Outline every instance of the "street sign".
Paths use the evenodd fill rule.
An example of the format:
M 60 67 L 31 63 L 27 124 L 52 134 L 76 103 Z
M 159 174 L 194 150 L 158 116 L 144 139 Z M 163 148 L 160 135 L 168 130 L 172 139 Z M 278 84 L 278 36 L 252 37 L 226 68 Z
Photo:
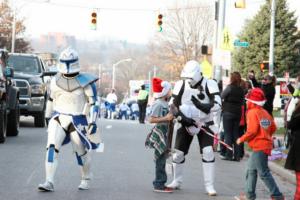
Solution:
M 234 46 L 237 47 L 248 47 L 249 46 L 249 42 L 248 42 L 237 40 L 234 41 Z

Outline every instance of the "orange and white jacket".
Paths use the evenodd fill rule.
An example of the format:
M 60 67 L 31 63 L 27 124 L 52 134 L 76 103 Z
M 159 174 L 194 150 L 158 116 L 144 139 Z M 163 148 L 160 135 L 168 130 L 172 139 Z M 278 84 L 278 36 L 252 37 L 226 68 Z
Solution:
M 272 136 L 275 131 L 276 131 L 276 127 L 275 123 L 273 119 L 269 113 L 261 107 L 259 106 L 258 106 L 248 110 L 246 120 L 247 118 L 247 128 L 246 132 L 240 139 L 241 142 L 248 142 L 250 148 L 254 151 L 263 151 L 269 155 L 273 147 L 273 143 Z

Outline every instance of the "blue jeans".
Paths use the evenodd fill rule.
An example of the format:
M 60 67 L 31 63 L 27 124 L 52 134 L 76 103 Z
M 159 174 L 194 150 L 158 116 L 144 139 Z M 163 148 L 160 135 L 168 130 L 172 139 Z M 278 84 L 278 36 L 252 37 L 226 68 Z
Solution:
M 278 187 L 268 167 L 268 156 L 264 152 L 260 151 L 256 152 L 253 152 L 250 157 L 248 161 L 247 169 L 246 174 L 246 180 L 245 191 L 246 195 L 249 200 L 255 200 L 256 198 L 256 194 L 255 194 L 257 179 L 257 175 L 258 173 L 261 179 L 267 187 L 268 188 L 271 195 L 275 200 L 282 200 L 282 193 L 280 192 Z
M 128 111 L 120 111 L 119 119 L 121 119 L 123 118 L 124 115 L 126 120 L 128 119 L 127 112 Z
M 155 180 L 153 181 L 153 185 L 155 189 L 164 189 L 165 185 L 165 184 L 167 181 L 167 176 L 165 168 L 166 164 L 166 154 L 163 154 L 156 160 L 155 165 Z

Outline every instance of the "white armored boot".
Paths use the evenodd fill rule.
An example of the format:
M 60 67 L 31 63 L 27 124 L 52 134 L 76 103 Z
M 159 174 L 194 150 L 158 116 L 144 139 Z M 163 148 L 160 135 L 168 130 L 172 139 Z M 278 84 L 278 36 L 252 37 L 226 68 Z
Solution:
M 214 173 L 215 175 L 214 165 L 215 159 L 213 150 L 212 146 L 207 146 L 202 149 L 203 155 L 203 162 L 202 160 L 203 167 L 203 171 L 204 183 L 206 191 L 209 196 L 216 196 L 217 194 L 214 188 Z
M 184 165 L 183 163 L 179 164 L 175 163 L 172 163 L 173 171 L 173 179 L 171 183 L 167 185 L 167 187 L 175 189 L 180 189 L 183 179 L 183 165 Z
M 214 167 L 214 162 L 209 162 L 207 163 L 203 162 L 203 169 L 204 183 L 206 191 L 209 196 L 216 196 L 217 194 L 216 190 L 214 188 L 214 172 L 215 174 Z
M 175 151 L 172 155 L 173 164 L 172 162 L 173 173 L 173 181 L 168 185 L 166 186 L 175 189 L 180 189 L 183 179 L 183 175 L 184 157 L 184 152 L 181 151 L 177 149 L 175 149 Z
M 54 191 L 54 184 L 53 186 L 54 181 L 54 177 L 57 167 L 58 162 L 57 158 L 57 154 L 55 151 L 54 147 L 49 147 L 48 151 L 47 149 L 45 165 L 46 173 L 46 180 L 43 184 L 39 184 L 38 189 L 42 191 Z
M 89 153 L 84 154 L 86 155 L 80 156 L 80 158 L 82 161 L 82 165 L 80 165 L 81 177 L 81 181 L 79 186 L 78 187 L 79 190 L 87 190 L 89 189 L 90 175 L 90 166 L 91 158 Z

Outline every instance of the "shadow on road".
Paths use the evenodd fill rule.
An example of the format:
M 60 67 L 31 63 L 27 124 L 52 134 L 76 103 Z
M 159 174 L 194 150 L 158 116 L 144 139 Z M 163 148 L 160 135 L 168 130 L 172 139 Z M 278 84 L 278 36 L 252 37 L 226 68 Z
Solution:
M 21 117 L 20 120 L 20 127 L 35 127 L 34 124 L 34 118 L 32 117 Z

